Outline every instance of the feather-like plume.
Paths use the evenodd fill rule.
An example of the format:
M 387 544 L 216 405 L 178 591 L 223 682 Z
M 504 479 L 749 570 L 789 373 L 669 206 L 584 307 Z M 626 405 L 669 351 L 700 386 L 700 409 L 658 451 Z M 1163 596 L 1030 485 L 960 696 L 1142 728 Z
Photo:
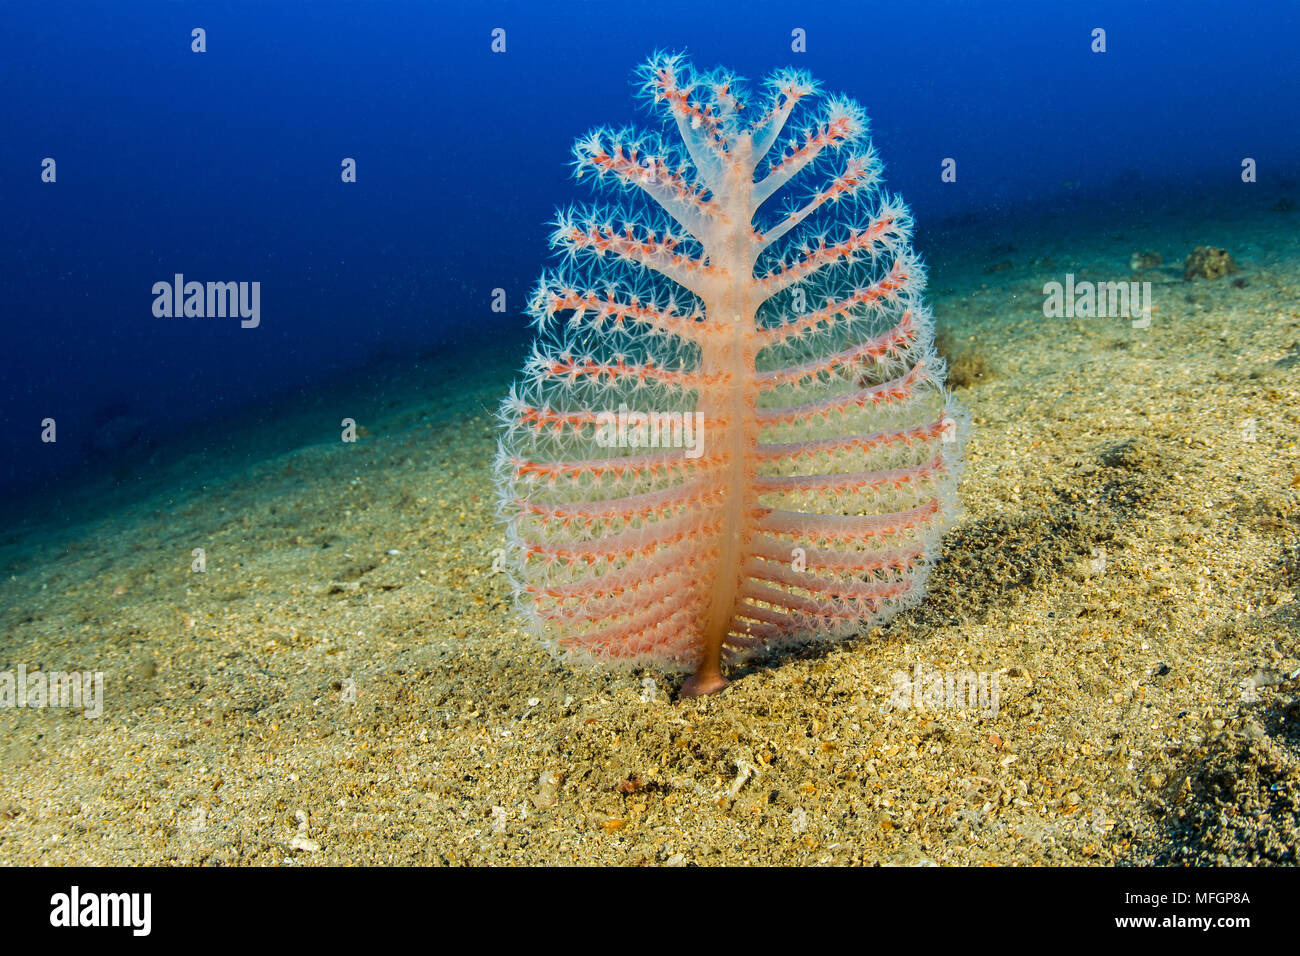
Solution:
M 551 243 L 561 254 L 558 267 L 542 276 L 528 306 L 539 336 L 520 380 L 502 404 L 497 479 L 517 600 L 535 632 L 558 651 L 594 661 L 694 669 L 683 694 L 711 693 L 725 685 L 720 663 L 784 644 L 850 635 L 919 601 L 943 531 L 954 517 L 965 421 L 944 387 L 945 368 L 933 348 L 933 320 L 922 300 L 924 270 L 911 249 L 909 210 L 881 188 L 881 165 L 867 138 L 867 119 L 856 102 L 836 97 L 813 109 L 819 86 L 801 70 L 772 74 L 756 102 L 739 78 L 722 70 L 699 74 L 679 55 L 657 54 L 638 71 L 643 95 L 678 137 L 600 128 L 576 141 L 575 176 L 618 191 L 628 207 L 571 208 L 558 213 Z

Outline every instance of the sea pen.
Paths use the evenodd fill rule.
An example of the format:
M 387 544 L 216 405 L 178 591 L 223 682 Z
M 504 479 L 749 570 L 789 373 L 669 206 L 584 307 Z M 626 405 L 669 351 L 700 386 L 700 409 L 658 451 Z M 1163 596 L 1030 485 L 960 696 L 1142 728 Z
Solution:
M 516 599 L 533 632 L 567 657 L 694 670 L 681 694 L 712 693 L 726 685 L 720 665 L 779 645 L 851 635 L 921 600 L 942 532 L 953 516 L 964 428 L 944 386 L 944 365 L 933 349 L 933 318 L 921 300 L 925 274 L 911 247 L 908 208 L 883 190 L 863 111 L 849 99 L 820 99 L 818 85 L 802 71 L 778 71 L 754 99 L 739 78 L 723 70 L 699 74 L 679 55 L 656 54 L 638 73 L 652 110 L 667 120 L 665 135 L 600 127 L 576 142 L 575 175 L 621 193 L 627 204 L 561 210 L 551 239 L 561 261 L 539 281 L 528 308 L 539 333 L 520 380 L 504 401 L 496 474 Z

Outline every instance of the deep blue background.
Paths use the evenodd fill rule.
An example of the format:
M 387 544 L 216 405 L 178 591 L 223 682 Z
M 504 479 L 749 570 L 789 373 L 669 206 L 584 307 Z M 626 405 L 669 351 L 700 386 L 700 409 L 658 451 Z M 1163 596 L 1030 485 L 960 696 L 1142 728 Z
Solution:
M 722 64 L 753 78 L 792 63 L 866 106 L 891 189 L 905 196 L 921 224 L 990 205 L 1003 210 L 1065 194 L 1103 194 L 1118 177 L 1138 175 L 1155 192 L 1192 181 L 1233 183 L 1244 155 L 1259 161 L 1261 181 L 1300 169 L 1300 95 L 1294 66 L 1300 42 L 1297 2 L 996 2 L 646 3 L 182 2 L 76 3 L 8 4 L 0 22 L 0 298 L 4 327 L 0 411 L 5 451 L 0 486 L 12 488 L 85 463 L 88 434 L 109 416 L 132 414 L 152 438 L 326 378 L 383 354 L 480 348 L 483 341 L 516 341 L 523 297 L 545 260 L 546 223 L 556 205 L 589 198 L 568 176 L 571 140 L 595 124 L 647 123 L 632 97 L 631 70 L 656 48 L 687 51 L 701 68 Z M 262 281 L 262 326 L 244 331 L 235 319 L 155 319 L 150 286 L 177 271 L 192 279 Z M 59 421 L 59 446 L 41 446 L 38 422 L 49 415 Z M 939 162 L 958 158 L 958 183 L 940 184 Z M 359 183 L 340 183 L 340 160 L 357 158 Z M 494 286 L 509 292 L 508 314 L 489 311 Z M 206 28 L 208 52 L 190 53 L 190 29 Z M 508 53 L 489 52 L 493 27 L 507 29 Z M 40 161 L 57 159 L 58 184 L 40 182 Z M 1108 32 L 1108 53 L 1090 53 L 1090 30 Z M 808 53 L 789 51 L 793 27 L 807 30 Z

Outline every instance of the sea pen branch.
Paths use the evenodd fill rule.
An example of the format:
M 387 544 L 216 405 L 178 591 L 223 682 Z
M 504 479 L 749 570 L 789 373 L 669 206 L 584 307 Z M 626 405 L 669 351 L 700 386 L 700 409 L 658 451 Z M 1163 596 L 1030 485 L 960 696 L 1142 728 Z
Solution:
M 574 254 L 585 251 L 598 256 L 607 254 L 658 272 L 693 292 L 702 290 L 702 277 L 707 267 L 697 260 L 679 251 L 684 241 L 682 237 L 669 235 L 658 238 L 652 230 L 638 237 L 634 224 L 626 223 L 620 231 L 612 223 L 578 222 L 563 219 L 552 237 L 553 244 Z
M 827 120 L 819 129 L 806 131 L 804 143 L 773 165 L 765 178 L 754 186 L 753 201 L 755 210 L 799 172 L 811 163 L 827 148 L 837 148 L 855 140 L 864 133 L 865 127 L 860 111 L 841 101 L 831 106 Z
M 849 160 L 844 171 L 802 207 L 787 214 L 780 222 L 761 237 L 760 248 L 765 249 L 790 231 L 827 202 L 837 202 L 861 190 L 868 189 L 875 183 L 879 170 L 870 157 L 858 156 Z

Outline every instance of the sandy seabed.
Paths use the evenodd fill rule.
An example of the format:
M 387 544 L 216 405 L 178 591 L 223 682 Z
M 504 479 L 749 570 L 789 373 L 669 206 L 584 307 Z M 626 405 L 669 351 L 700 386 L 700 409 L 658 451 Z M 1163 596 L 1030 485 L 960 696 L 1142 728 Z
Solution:
M 933 268 L 929 298 L 967 382 L 957 393 L 975 420 L 961 492 L 964 509 L 920 607 L 856 639 L 745 665 L 716 698 L 676 702 L 676 681 L 650 672 L 610 675 L 566 668 L 521 631 L 492 552 L 501 545 L 490 478 L 496 407 L 520 354 L 412 362 L 405 376 L 375 375 L 304 398 L 267 422 L 231 422 L 232 434 L 156 453 L 146 467 L 101 477 L 0 534 L 0 669 L 103 671 L 104 715 L 91 721 L 73 710 L 0 708 L 0 864 L 927 864 L 1295 863 L 1300 801 L 1300 618 L 1297 614 L 1300 462 L 1300 212 L 1264 208 L 1244 218 L 1178 212 L 1102 229 L 1048 231 L 956 252 Z M 1044 319 L 1042 285 L 1068 273 L 1095 281 L 1151 280 L 1155 309 L 1149 329 L 1122 318 Z M 894 699 L 897 677 L 962 672 L 996 678 L 997 708 Z M 1200 244 L 1226 247 L 1242 270 L 1220 280 L 1183 280 L 1183 257 Z M 365 427 L 356 444 L 339 442 L 338 420 L 350 415 Z M 1131 273 L 1131 254 L 1159 250 L 1165 265 Z M 205 549 L 206 572 L 192 571 L 193 549 Z

